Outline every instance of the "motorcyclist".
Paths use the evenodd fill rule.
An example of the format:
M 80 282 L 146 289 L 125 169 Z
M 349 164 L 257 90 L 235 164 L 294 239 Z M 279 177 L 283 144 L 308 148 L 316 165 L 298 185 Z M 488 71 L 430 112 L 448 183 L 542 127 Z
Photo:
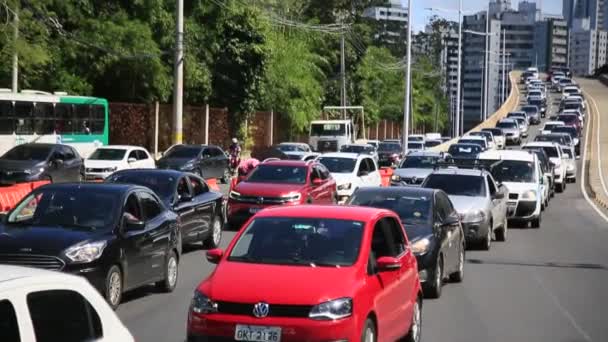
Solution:
M 236 170 L 240 162 L 241 148 L 237 138 L 233 138 L 232 143 L 229 148 L 230 164 L 230 169 L 233 174 L 235 170 Z

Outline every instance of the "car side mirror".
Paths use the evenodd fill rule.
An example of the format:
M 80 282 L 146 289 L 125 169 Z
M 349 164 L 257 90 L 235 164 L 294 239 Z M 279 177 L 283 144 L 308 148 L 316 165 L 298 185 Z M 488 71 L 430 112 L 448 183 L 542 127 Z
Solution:
M 57 158 L 55 160 L 54 158 L 52 162 L 53 166 L 57 167 L 61 167 L 64 163 L 65 162 L 61 159 Z
M 383 272 L 394 271 L 399 269 L 403 266 L 399 260 L 399 259 L 392 257 L 386 256 L 384 257 L 380 257 L 377 261 L 378 271 Z
M 314 178 L 312 181 L 312 185 L 317 186 L 321 185 L 323 184 L 323 180 L 320 178 Z
M 123 217 L 124 226 L 124 230 L 128 232 L 133 231 L 139 231 L 144 229 L 145 227 L 145 222 L 140 220 L 135 219 L 130 215 L 124 214 Z
M 505 198 L 505 194 L 501 192 L 497 192 L 491 197 L 494 199 L 503 199 Z
M 218 264 L 223 256 L 223 254 L 224 254 L 222 249 L 211 249 L 206 252 L 206 257 L 207 261 L 213 264 Z
M 128 163 L 133 163 L 137 161 L 136 158 L 130 157 L 132 158 L 128 158 Z
M 186 194 L 180 195 L 179 200 L 181 202 L 189 202 L 193 200 L 193 196 L 189 193 L 184 193 Z
M 458 224 L 460 221 L 459 217 L 456 215 L 451 215 L 444 219 L 442 226 L 450 226 Z

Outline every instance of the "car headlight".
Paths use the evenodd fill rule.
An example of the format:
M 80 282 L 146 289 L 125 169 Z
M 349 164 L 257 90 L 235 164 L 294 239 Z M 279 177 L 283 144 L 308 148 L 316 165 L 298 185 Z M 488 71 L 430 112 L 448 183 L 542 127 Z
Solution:
M 352 298 L 342 298 L 322 303 L 313 307 L 309 314 L 309 318 L 317 320 L 335 320 L 342 319 L 348 317 L 352 315 L 353 307 Z
M 428 238 L 423 238 L 412 242 L 411 247 L 411 251 L 416 255 L 422 255 L 428 252 L 428 251 L 430 247 L 430 239 Z
M 117 170 L 119 168 L 115 166 L 115 167 L 104 168 L 103 171 L 106 172 L 113 172 Z
M 91 262 L 99 258 L 102 254 L 104 250 L 107 245 L 107 241 L 100 241 L 98 242 L 94 242 L 76 245 L 69 248 L 65 251 L 65 255 L 73 262 L 82 263 L 86 263 Z
M 337 190 L 350 190 L 352 186 L 352 183 L 344 183 L 346 184 L 342 184 L 337 187 Z
M 190 170 L 194 168 L 195 167 L 193 162 L 190 162 L 180 167 L 180 170 Z
M 240 198 L 241 194 L 235 191 L 231 191 L 229 195 L 229 198 L 234 200 L 238 200 Z
M 393 175 L 391 178 L 392 181 L 399 182 L 401 181 L 401 177 L 398 175 Z
M 522 200 L 534 200 L 534 202 L 537 198 L 537 195 L 535 191 L 531 190 L 524 192 L 521 197 Z
M 206 314 L 215 313 L 218 311 L 218 307 L 217 303 L 213 302 L 210 298 L 198 291 L 194 291 L 194 296 L 191 301 L 190 310 L 195 313 L 202 314 Z
M 470 211 L 465 213 L 462 217 L 462 221 L 468 223 L 474 223 L 481 222 L 485 220 L 485 214 L 483 211 L 479 210 L 473 210 L 475 211 Z
M 25 175 L 38 174 L 44 172 L 45 169 L 42 167 L 38 167 L 40 168 L 27 169 L 23 170 L 23 173 L 27 174 Z
M 293 193 L 281 197 L 281 199 L 288 202 L 292 202 L 299 201 L 301 198 L 301 194 L 299 193 Z

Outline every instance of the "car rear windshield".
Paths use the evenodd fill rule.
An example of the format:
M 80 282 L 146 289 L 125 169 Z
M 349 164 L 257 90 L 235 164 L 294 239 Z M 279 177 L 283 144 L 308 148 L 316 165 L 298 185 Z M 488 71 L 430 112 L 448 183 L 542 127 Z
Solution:
M 579 118 L 575 115 L 567 114 L 569 115 L 559 115 L 557 119 L 559 121 L 561 121 L 567 124 L 576 123 L 576 122 L 578 119 Z
M 342 152 L 351 153 L 368 153 L 372 151 L 372 147 L 353 145 L 346 145 L 341 147 L 340 151 Z
M 475 155 L 481 152 L 482 150 L 481 146 L 477 145 L 453 145 L 449 147 L 448 153 L 451 155 L 455 157 L 460 156 L 464 156 Z
M 479 145 L 481 147 L 485 147 L 485 143 L 483 140 L 471 139 L 460 139 L 458 142 L 458 143 L 469 144 Z
M 556 147 L 554 146 L 544 146 L 542 147 L 532 147 L 532 149 L 542 148 L 546 153 L 549 158 L 555 158 L 559 157 L 558 151 Z
M 332 173 L 352 173 L 355 167 L 357 160 L 352 158 L 330 157 L 321 157 L 317 160 L 322 164 Z
M 123 159 L 126 152 L 126 150 L 122 149 L 113 149 L 105 148 L 103 149 L 98 149 L 92 153 L 90 157 L 87 159 L 94 160 L 103 160 L 118 161 Z
M 392 193 L 369 191 L 360 191 L 355 193 L 349 204 L 390 210 L 395 212 L 405 224 L 414 224 L 429 223 L 432 216 L 431 197 L 410 196 L 406 194 L 400 194 L 399 191 Z
M 356 262 L 360 250 L 365 224 L 357 221 L 317 218 L 305 218 L 266 217 L 255 219 L 247 226 L 230 252 L 228 259 L 229 261 L 259 264 L 267 264 L 312 267 L 330 267 L 351 266 Z
M 485 196 L 485 185 L 483 176 L 445 174 L 431 174 L 424 183 L 424 187 L 443 190 L 445 192 L 449 195 L 458 196 L 465 196 L 480 197 Z
M 527 113 L 534 113 L 538 112 L 538 107 L 534 106 L 523 106 L 521 110 Z
M 282 145 L 279 145 L 275 147 L 277 149 L 284 152 L 304 152 L 307 150 L 303 147 L 298 145 L 292 144 L 286 144 Z
M 408 149 L 422 149 L 424 148 L 424 144 L 423 143 L 413 142 L 409 142 L 408 145 Z
M 492 133 L 494 137 L 495 136 L 500 136 L 504 135 L 504 134 L 501 129 L 497 128 L 485 128 L 487 129 L 483 129 L 483 131 L 487 131 Z
M 540 135 L 536 137 L 534 141 L 545 142 L 555 142 L 559 144 L 565 144 L 566 142 L 563 137 L 559 136 L 549 135 Z
M 306 183 L 307 169 L 306 167 L 299 166 L 277 165 L 259 165 L 247 179 L 247 182 L 256 183 L 275 183 L 298 184 L 302 184 Z
M 499 122 L 496 126 L 499 128 L 517 128 L 517 124 L 514 122 L 508 122 L 502 121 L 504 122 Z
M 393 152 L 397 153 L 401 151 L 403 149 L 402 148 L 400 144 L 390 143 L 380 143 L 378 149 L 378 151 L 383 152 Z
M 429 140 L 425 142 L 425 147 L 429 148 L 437 146 L 443 143 L 439 140 Z
M 414 168 L 429 169 L 433 169 L 439 159 L 438 157 L 428 156 L 408 156 L 402 163 L 399 168 Z
M 497 166 L 492 169 L 492 173 L 495 179 L 500 182 L 519 182 L 524 183 L 534 182 L 534 162 L 506 160 L 503 161 Z
M 579 103 L 568 103 L 566 104 L 565 104 L 563 109 L 566 110 L 579 110 L 581 106 Z
M 551 132 L 558 133 L 569 133 L 572 138 L 576 138 L 577 134 L 577 132 L 575 128 L 574 127 L 564 126 L 558 126 L 551 129 Z
M 2 159 L 11 160 L 27 160 L 42 161 L 46 160 L 49 156 L 51 152 L 52 148 L 48 146 L 41 145 L 37 146 L 38 145 L 19 145 L 10 150 L 2 156 Z
M 48 227 L 60 227 L 65 229 L 84 230 L 91 231 L 112 229 L 121 199 L 121 193 L 113 191 L 82 191 L 78 186 L 68 188 L 56 189 L 44 189 L 33 192 L 22 201 L 9 216 L 8 224 Z
M 546 130 L 551 131 L 557 127 L 562 126 L 564 125 L 562 124 L 548 124 L 550 123 L 546 124 L 545 125 L 543 129 L 544 130 Z
M 111 183 L 133 184 L 136 185 L 144 186 L 154 191 L 160 198 L 167 199 L 171 202 L 172 198 L 175 194 L 177 178 L 172 176 L 157 174 L 156 175 L 150 174 L 143 174 L 139 172 L 134 172 L 129 171 L 121 173 L 115 173 L 106 178 L 106 182 Z
M 166 158 L 186 158 L 191 159 L 195 158 L 199 155 L 202 150 L 202 147 L 193 147 L 181 146 L 178 146 L 171 148 L 165 155 Z

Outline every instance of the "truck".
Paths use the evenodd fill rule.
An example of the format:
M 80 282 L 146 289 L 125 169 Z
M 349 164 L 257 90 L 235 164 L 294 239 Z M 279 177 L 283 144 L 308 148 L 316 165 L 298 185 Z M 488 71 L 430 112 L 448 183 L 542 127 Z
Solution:
M 353 143 L 356 138 L 355 135 L 354 126 L 351 120 L 316 120 L 311 122 L 309 136 L 309 145 L 317 152 L 323 153 L 328 152 L 339 152 L 342 146 L 344 145 Z

